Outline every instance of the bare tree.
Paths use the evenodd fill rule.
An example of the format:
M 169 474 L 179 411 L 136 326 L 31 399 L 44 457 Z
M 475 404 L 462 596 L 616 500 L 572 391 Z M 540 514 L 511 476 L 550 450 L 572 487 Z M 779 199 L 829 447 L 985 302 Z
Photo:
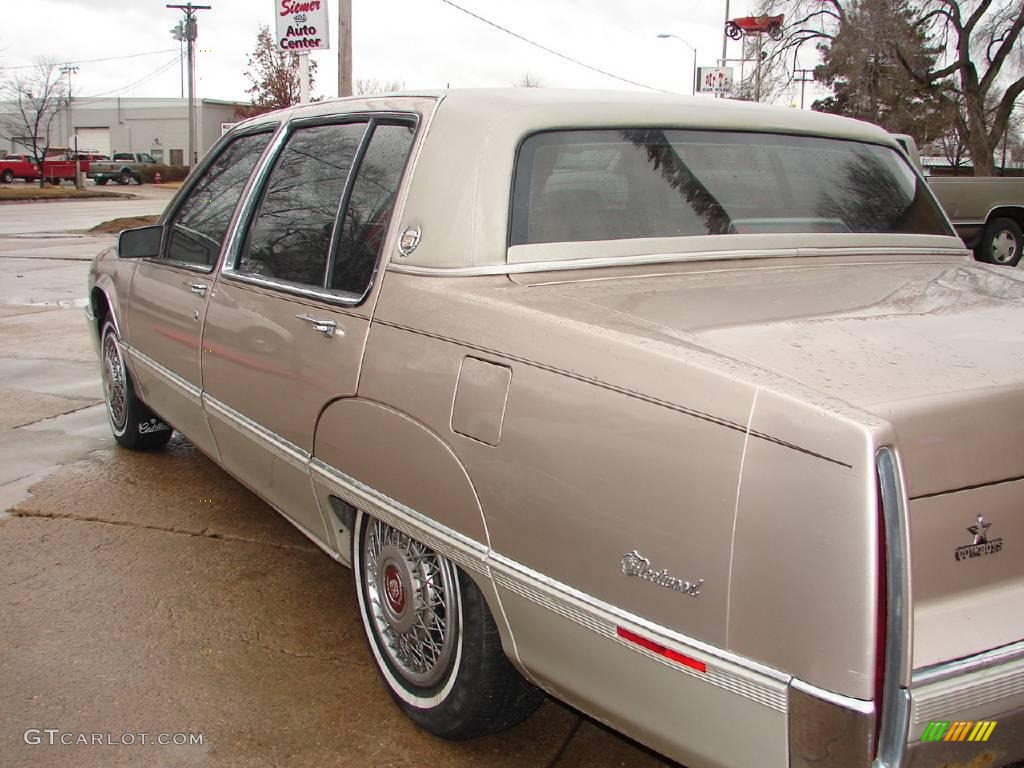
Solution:
M 396 80 L 388 81 L 381 81 L 375 78 L 360 78 L 353 81 L 353 95 L 369 95 L 398 92 L 404 89 L 404 82 Z
M 256 46 L 248 58 L 248 68 L 245 74 L 251 84 L 247 90 L 252 100 L 252 106 L 235 109 L 236 117 L 243 118 L 298 104 L 300 97 L 300 59 L 297 53 L 284 51 L 278 48 L 268 26 L 261 25 L 257 33 Z M 312 92 L 318 62 L 311 59 L 309 63 L 310 87 Z
M 969 148 L 976 175 L 992 175 L 995 167 L 993 155 L 1006 129 L 1017 98 L 1024 92 L 1024 47 L 1020 43 L 1024 22 L 1024 0 L 765 0 L 764 10 L 786 14 L 785 36 L 774 48 L 771 57 L 794 61 L 806 44 L 828 49 L 845 27 L 858 24 L 855 12 L 875 4 L 880 10 L 866 16 L 875 19 L 874 28 L 863 30 L 863 37 L 873 40 L 886 57 L 878 65 L 894 65 L 919 88 L 954 93 L 961 136 Z M 920 48 L 912 43 L 923 36 L 935 47 L 936 56 L 922 56 Z M 905 14 L 910 35 L 894 33 L 900 26 L 890 21 Z M 994 110 L 985 106 L 994 103 Z
M 65 82 L 62 78 L 58 62 L 42 59 L 24 74 L 16 74 L 4 83 L 0 92 L 5 100 L 11 103 L 13 111 L 5 114 L 3 121 L 6 129 L 10 136 L 30 149 L 34 162 L 40 170 L 40 187 L 45 186 L 43 163 L 49 151 L 51 138 L 51 126 L 58 113 L 66 106 Z
M 543 84 L 539 77 L 529 72 L 525 72 L 520 76 L 519 80 L 513 83 L 514 86 L 528 88 L 538 88 L 543 87 Z

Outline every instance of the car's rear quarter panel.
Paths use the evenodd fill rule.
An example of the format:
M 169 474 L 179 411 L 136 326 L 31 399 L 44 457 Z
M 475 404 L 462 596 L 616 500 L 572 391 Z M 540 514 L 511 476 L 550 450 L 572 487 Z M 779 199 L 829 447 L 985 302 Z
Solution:
M 386 404 L 441 437 L 464 465 L 481 503 L 491 555 L 489 564 L 500 603 L 493 607 L 512 629 L 506 650 L 546 687 L 598 717 L 617 724 L 674 757 L 700 765 L 784 765 L 786 692 L 784 681 L 701 653 L 699 648 L 724 648 L 734 502 L 746 427 L 727 426 L 496 350 L 518 345 L 526 353 L 534 340 L 558 338 L 575 348 L 601 346 L 607 359 L 626 361 L 617 344 L 571 324 L 543 333 L 544 324 L 512 304 L 463 312 L 482 296 L 451 291 L 453 284 L 389 275 L 370 335 L 359 387 L 360 397 Z M 487 360 L 512 369 L 497 446 L 454 431 L 450 421 L 465 360 Z M 617 625 L 648 633 L 647 624 L 672 628 L 697 642 L 672 646 L 710 661 L 709 672 L 701 673 L 673 664 L 616 637 Z M 686 595 L 622 574 L 622 558 L 634 548 L 679 579 L 704 580 L 699 596 Z M 391 471 L 367 460 L 356 462 L 383 493 L 409 499 L 402 461 Z M 448 328 L 430 303 L 447 301 L 444 318 L 473 317 L 473 324 Z M 443 523 L 457 523 L 464 518 L 457 509 L 430 512 Z M 755 739 L 735 740 L 730 723 L 741 721 Z M 494 286 L 526 291 L 501 279 L 481 278 Z M 367 422 L 365 433 L 379 432 Z

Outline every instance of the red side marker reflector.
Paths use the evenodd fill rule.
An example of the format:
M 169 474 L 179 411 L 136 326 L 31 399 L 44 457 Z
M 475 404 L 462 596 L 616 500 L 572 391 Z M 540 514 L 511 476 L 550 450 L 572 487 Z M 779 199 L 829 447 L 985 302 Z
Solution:
M 647 650 L 657 654 L 677 663 L 703 673 L 707 671 L 706 664 L 665 647 L 649 639 L 645 638 L 622 627 L 617 627 L 616 631 L 618 636 Z

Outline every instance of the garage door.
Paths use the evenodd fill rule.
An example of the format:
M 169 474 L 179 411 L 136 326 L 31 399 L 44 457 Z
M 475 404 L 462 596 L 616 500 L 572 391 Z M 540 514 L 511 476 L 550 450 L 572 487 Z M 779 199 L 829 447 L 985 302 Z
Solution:
M 91 151 L 101 153 L 109 156 L 111 152 L 110 141 L 110 129 L 105 127 L 103 128 L 77 128 L 79 151 Z

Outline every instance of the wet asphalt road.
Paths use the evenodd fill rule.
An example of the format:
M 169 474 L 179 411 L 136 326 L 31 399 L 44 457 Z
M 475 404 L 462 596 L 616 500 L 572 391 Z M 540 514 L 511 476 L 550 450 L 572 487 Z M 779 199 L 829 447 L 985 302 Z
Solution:
M 358 619 L 351 574 L 324 555 L 268 507 L 177 436 L 165 452 L 138 455 L 115 447 L 106 424 L 96 363 L 81 310 L 88 259 L 114 238 L 63 234 L 113 217 L 159 212 L 170 194 L 146 187 L 144 200 L 0 205 L 0 761 L 1 767 L 232 766 L 628 766 L 635 768 L 662 765 L 662 761 L 551 700 L 529 721 L 503 734 L 466 743 L 445 743 L 420 731 L 401 715 L 377 680 Z M 202 744 L 159 745 L 152 742 L 179 734 L 201 735 Z M 59 744 L 60 740 L 80 741 L 80 735 L 133 744 Z M 44 729 L 59 729 L 52 746 Z

